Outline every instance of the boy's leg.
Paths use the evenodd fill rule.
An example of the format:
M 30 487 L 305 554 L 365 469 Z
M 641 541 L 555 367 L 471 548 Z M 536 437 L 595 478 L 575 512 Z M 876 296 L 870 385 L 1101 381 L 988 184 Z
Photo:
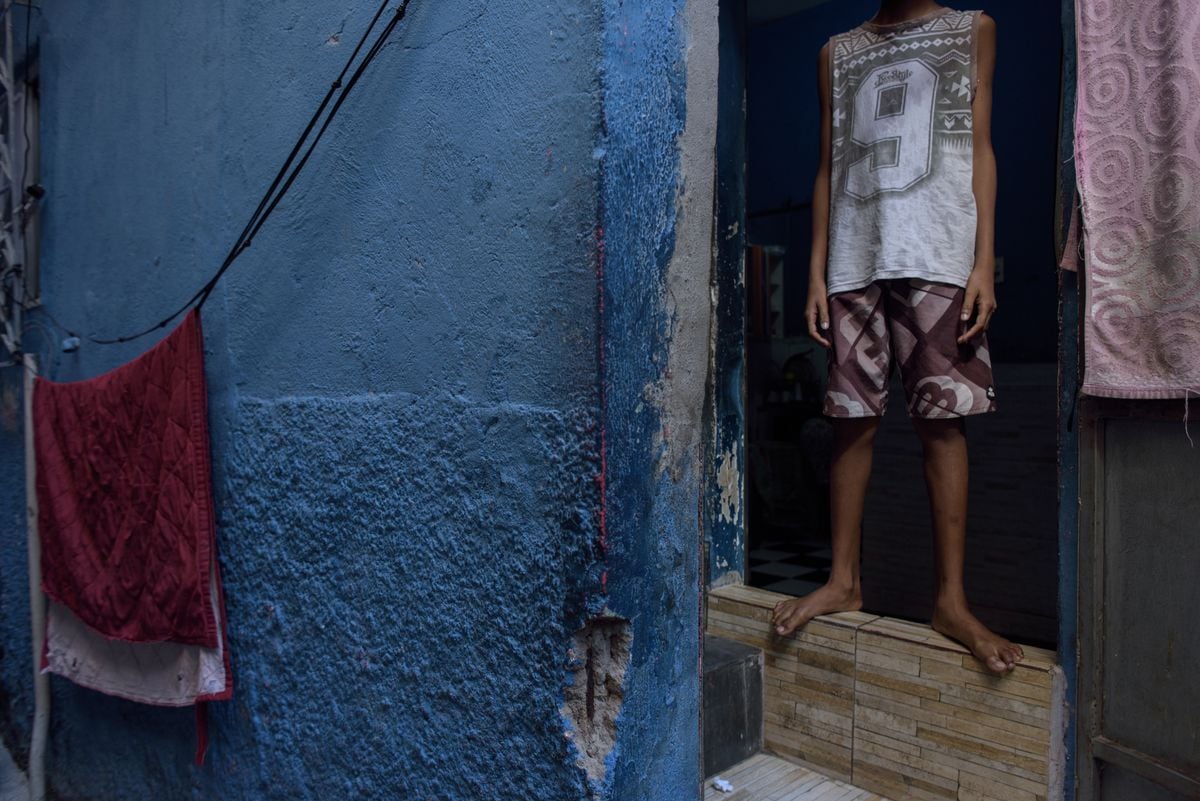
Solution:
M 881 284 L 872 284 L 862 289 L 833 295 L 829 299 L 831 349 L 829 363 L 829 384 L 824 403 L 824 413 L 833 419 L 834 442 L 830 489 L 833 562 L 828 583 L 808 595 L 776 604 L 773 619 L 776 633 L 785 637 L 819 614 L 861 609 L 859 563 L 863 503 L 870 472 L 874 438 L 886 403 L 891 357 Z
M 964 289 L 954 286 L 911 280 L 891 282 L 885 300 L 910 415 L 923 446 L 926 481 L 933 520 L 937 576 L 937 594 L 933 619 L 933 628 L 965 645 L 990 671 L 1005 673 L 1024 655 L 1020 647 L 989 631 L 969 610 L 963 584 L 968 488 L 968 459 L 963 420 L 967 416 L 995 410 L 990 359 L 985 334 L 964 345 L 957 345 Z
M 962 643 L 994 673 L 1008 672 L 1024 655 L 1021 648 L 987 629 L 969 610 L 963 582 L 968 485 L 968 451 L 961 419 L 925 419 L 913 417 L 913 422 L 923 447 L 925 474 L 933 520 L 937 585 L 933 629 Z
M 832 566 L 827 584 L 804 596 L 776 604 L 773 621 L 778 635 L 787 635 L 804 625 L 815 616 L 832 612 L 858 610 L 862 604 L 859 569 L 863 504 L 870 473 L 874 438 L 880 422 L 880 417 L 834 419 L 834 437 L 830 487 L 832 535 Z

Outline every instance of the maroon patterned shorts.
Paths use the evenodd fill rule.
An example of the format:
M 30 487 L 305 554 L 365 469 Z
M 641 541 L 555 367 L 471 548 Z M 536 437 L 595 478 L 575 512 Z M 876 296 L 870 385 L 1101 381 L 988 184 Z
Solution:
M 892 279 L 876 281 L 864 288 L 829 296 L 830 328 L 829 383 L 823 410 L 827 416 L 852 418 L 883 415 L 887 402 L 889 381 L 893 360 L 899 369 L 910 416 L 921 418 L 952 418 L 996 410 L 991 363 L 984 332 L 962 346 L 956 341 L 962 330 L 959 317 L 965 294 L 964 288 L 916 279 Z

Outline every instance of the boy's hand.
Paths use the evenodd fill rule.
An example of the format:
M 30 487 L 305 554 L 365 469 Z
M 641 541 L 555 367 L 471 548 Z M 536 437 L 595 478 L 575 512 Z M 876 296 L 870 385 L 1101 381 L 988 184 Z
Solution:
M 831 347 L 831 343 L 825 334 L 829 330 L 829 317 L 826 287 L 823 281 L 810 281 L 805 313 L 809 333 L 811 337 L 825 347 Z
M 974 312 L 974 323 L 957 338 L 958 344 L 963 344 L 987 329 L 991 319 L 997 308 L 994 287 L 994 273 L 992 267 L 984 268 L 978 267 L 972 271 L 967 284 L 964 302 L 960 318 L 964 328 Z

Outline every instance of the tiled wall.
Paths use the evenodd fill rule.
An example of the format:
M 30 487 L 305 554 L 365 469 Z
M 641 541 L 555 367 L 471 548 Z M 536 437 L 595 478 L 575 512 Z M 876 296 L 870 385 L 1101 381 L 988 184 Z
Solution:
M 1026 659 L 1007 677 L 991 677 L 964 648 L 924 626 L 863 613 L 844 613 L 817 618 L 795 635 L 780 639 L 768 624 L 774 604 L 789 597 L 739 585 L 711 591 L 708 596 L 707 631 L 752 645 L 764 651 L 764 743 L 768 750 L 898 801 L 1047 801 L 1056 780 L 1051 744 L 1057 719 L 1052 713 L 1056 681 L 1062 680 L 1053 652 L 1025 646 Z

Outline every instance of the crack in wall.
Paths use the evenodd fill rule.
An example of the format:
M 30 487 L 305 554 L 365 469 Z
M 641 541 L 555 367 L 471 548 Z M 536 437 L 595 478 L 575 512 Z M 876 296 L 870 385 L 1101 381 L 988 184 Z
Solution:
M 608 616 L 594 617 L 575 634 L 568 655 L 562 713 L 566 729 L 565 736 L 574 745 L 575 764 L 585 772 L 592 789 L 603 783 L 607 773 L 607 760 L 617 741 L 617 723 L 624 702 L 626 672 L 631 651 L 632 629 L 629 620 Z

